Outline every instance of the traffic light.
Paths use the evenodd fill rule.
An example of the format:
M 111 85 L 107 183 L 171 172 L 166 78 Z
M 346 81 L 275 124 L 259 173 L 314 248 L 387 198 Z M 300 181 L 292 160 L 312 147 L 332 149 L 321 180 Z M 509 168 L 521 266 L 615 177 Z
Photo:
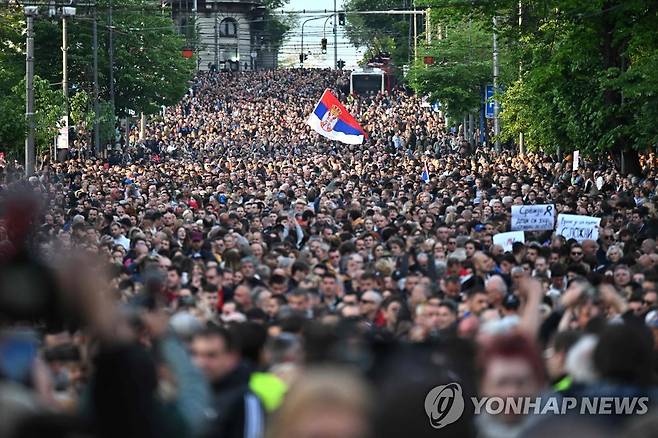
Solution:
M 339 69 L 343 69 L 345 65 L 345 61 L 341 60 L 338 60 L 337 62 L 337 66 Z
M 321 41 L 321 49 L 323 54 L 327 52 L 327 38 L 322 38 Z
M 339 13 L 338 18 L 338 22 L 340 26 L 344 26 L 345 24 L 345 13 Z

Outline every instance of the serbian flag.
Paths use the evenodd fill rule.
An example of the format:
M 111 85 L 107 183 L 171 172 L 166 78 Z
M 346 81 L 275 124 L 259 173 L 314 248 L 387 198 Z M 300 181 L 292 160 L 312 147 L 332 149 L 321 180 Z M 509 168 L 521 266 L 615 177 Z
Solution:
M 367 135 L 363 129 L 354 118 L 331 92 L 329 89 L 326 89 L 307 122 L 315 131 L 326 138 L 348 144 L 362 144 Z

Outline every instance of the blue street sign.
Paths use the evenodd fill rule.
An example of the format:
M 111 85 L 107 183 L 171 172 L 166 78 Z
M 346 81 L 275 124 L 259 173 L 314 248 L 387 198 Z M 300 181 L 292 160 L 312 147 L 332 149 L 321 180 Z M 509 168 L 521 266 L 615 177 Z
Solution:
M 493 98 L 494 94 L 494 90 L 493 85 L 486 85 L 485 102 L 485 114 L 486 118 L 494 118 L 494 108 L 495 106 Z

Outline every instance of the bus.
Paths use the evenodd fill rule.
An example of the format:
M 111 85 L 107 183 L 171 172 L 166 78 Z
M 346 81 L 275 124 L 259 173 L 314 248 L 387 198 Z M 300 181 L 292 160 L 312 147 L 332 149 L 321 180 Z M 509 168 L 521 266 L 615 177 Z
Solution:
M 392 87 L 391 80 L 391 76 L 381 69 L 376 68 L 358 71 L 353 71 L 350 76 L 350 94 L 364 94 L 390 91 Z

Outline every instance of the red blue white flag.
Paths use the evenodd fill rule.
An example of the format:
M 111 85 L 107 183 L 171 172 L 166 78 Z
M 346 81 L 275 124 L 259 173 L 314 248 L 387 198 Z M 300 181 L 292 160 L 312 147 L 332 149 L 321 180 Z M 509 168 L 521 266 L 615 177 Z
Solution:
M 315 131 L 326 138 L 348 144 L 362 144 L 367 135 L 363 129 L 355 119 L 332 93 L 329 89 L 326 89 L 307 122 Z

